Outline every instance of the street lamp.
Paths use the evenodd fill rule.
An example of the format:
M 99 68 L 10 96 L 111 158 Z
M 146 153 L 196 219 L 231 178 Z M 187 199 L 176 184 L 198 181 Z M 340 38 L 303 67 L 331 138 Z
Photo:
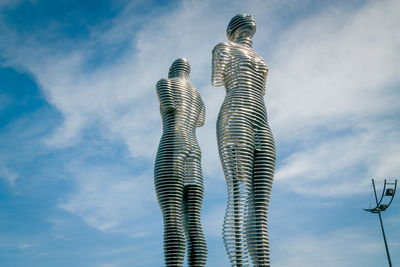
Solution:
M 397 184 L 397 179 L 393 182 L 387 182 L 385 178 L 384 183 L 382 194 L 379 201 L 378 200 L 374 179 L 372 179 L 372 183 L 375 197 L 376 205 L 374 208 L 364 209 L 366 211 L 373 213 L 378 213 L 382 232 L 383 237 L 386 250 L 387 258 L 388 258 L 389 266 L 392 267 L 389 251 L 386 239 L 386 237 L 383 225 L 381 213 L 382 212 L 388 209 L 394 198 L 396 190 Z

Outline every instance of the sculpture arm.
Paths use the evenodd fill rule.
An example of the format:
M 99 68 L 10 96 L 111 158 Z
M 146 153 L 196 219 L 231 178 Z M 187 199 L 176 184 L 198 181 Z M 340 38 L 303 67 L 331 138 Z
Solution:
M 215 86 L 220 86 L 224 85 L 224 76 L 225 68 L 229 59 L 229 51 L 228 44 L 225 43 L 221 43 L 216 46 L 215 47 L 212 52 L 212 73 L 211 84 Z
M 162 79 L 157 82 L 156 89 L 160 104 L 161 111 L 162 110 L 166 112 L 171 112 L 176 111 L 176 106 L 174 101 L 171 83 L 168 79 Z
M 202 100 L 201 103 L 201 109 L 197 122 L 196 126 L 198 127 L 202 127 L 204 125 L 205 121 L 205 106 Z

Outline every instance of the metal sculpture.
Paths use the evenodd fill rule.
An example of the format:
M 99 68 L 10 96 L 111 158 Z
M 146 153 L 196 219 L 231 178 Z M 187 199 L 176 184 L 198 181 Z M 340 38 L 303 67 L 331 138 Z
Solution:
M 212 53 L 212 86 L 225 86 L 226 96 L 221 108 L 217 122 L 217 137 L 220 156 L 228 187 L 228 199 L 223 228 L 223 237 L 226 249 L 232 266 L 250 266 L 250 261 L 257 267 L 270 266 L 269 243 L 267 228 L 267 214 L 275 167 L 275 149 L 274 140 L 267 119 L 266 107 L 264 102 L 265 86 L 268 68 L 265 62 L 252 48 L 252 38 L 256 30 L 256 25 L 252 16 L 245 14 L 239 14 L 232 18 L 227 28 L 227 35 L 229 42 L 217 44 Z
M 201 152 L 196 137 L 196 127 L 200 127 L 204 124 L 205 116 L 205 106 L 198 92 L 188 79 L 190 72 L 190 65 L 186 59 L 177 59 L 170 67 L 168 79 L 161 79 L 157 84 L 156 88 L 160 104 L 160 108 L 163 124 L 163 132 L 157 154 L 155 165 L 155 186 L 158 200 L 164 219 L 164 246 L 165 266 L 183 266 L 186 247 L 189 266 L 198 267 L 205 266 L 207 255 L 207 249 L 200 218 L 203 195 L 203 182 L 201 166 Z

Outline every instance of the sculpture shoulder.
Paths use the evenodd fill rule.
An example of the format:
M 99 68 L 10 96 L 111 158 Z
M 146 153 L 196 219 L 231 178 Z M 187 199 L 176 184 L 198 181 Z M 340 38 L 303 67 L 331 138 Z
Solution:
M 156 86 L 157 86 L 158 89 L 160 87 L 161 88 L 165 86 L 169 86 L 170 84 L 170 80 L 166 78 L 163 78 L 158 81 Z
M 159 80 L 156 85 L 156 91 L 159 97 L 163 98 L 167 97 L 171 97 L 170 96 L 172 93 L 171 88 L 172 90 L 171 82 L 169 79 L 163 78 Z
M 218 52 L 229 49 L 231 46 L 232 48 L 232 44 L 229 42 L 222 42 L 218 44 L 214 47 L 213 52 L 213 53 Z
M 232 56 L 237 53 L 242 54 L 240 53 L 249 54 L 253 54 L 258 56 L 256 52 L 253 49 L 234 42 L 223 42 L 216 45 L 213 50 L 213 55 L 219 55 Z

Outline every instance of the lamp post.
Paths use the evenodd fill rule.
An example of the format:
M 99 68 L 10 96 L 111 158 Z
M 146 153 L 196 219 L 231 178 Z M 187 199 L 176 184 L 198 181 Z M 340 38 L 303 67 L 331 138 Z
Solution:
M 375 208 L 363 209 L 366 211 L 373 213 L 378 213 L 383 237 L 387 256 L 389 264 L 389 267 L 392 267 L 389 251 L 383 224 L 381 212 L 382 212 L 388 209 L 394 198 L 397 186 L 397 179 L 393 182 L 387 182 L 385 178 L 384 183 L 382 194 L 379 201 L 378 200 L 374 179 L 372 179 L 372 182 L 374 193 L 376 203 L 376 207 Z

